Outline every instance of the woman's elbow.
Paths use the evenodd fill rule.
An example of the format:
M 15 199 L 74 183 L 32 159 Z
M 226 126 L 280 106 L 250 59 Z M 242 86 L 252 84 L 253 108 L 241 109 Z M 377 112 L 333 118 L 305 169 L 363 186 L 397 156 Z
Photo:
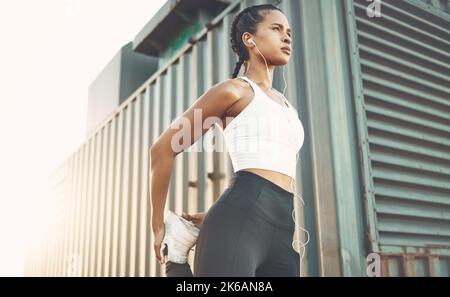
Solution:
M 177 155 L 170 149 L 165 149 L 161 147 L 162 146 L 157 143 L 156 143 L 152 145 L 149 150 L 149 154 L 151 159 L 156 161 L 157 160 L 164 159 L 168 157 L 173 158 Z
M 150 156 L 154 156 L 157 152 L 158 151 L 158 147 L 157 144 L 153 144 L 149 149 L 149 154 Z

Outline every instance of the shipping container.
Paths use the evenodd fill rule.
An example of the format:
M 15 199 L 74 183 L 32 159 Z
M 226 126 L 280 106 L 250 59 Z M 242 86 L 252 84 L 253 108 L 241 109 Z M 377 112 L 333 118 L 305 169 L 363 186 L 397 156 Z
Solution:
M 301 268 L 301 276 L 371 276 L 379 270 L 382 276 L 450 276 L 450 1 L 446 0 L 332 0 L 234 1 L 168 1 L 133 41 L 133 50 L 150 55 L 160 55 L 159 69 L 90 134 L 85 143 L 75 150 L 51 177 L 53 200 L 60 215 L 52 230 L 30 250 L 26 263 L 26 276 L 164 276 L 164 267 L 155 259 L 150 221 L 149 172 L 149 148 L 170 123 L 212 85 L 230 78 L 237 59 L 229 45 L 230 26 L 235 14 L 247 6 L 266 3 L 275 4 L 285 13 L 293 30 L 292 57 L 285 69 L 287 83 L 286 96 L 298 111 L 305 130 L 305 138 L 297 169 L 297 188 L 305 201 L 304 207 L 296 199 L 297 223 L 308 230 L 311 236 Z M 215 125 L 187 151 L 175 158 L 166 207 L 178 213 L 206 211 L 228 185 L 233 169 L 220 132 Z M 283 90 L 282 69 L 276 69 L 274 87 Z M 221 151 L 204 150 L 205 144 L 215 140 Z M 188 262 L 193 265 L 192 251 Z M 306 239 L 300 231 L 296 236 Z

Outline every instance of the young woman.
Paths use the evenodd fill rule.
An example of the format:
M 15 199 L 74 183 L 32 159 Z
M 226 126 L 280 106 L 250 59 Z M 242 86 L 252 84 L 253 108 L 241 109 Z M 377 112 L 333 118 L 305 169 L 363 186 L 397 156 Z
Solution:
M 221 120 L 216 123 L 222 128 L 235 173 L 229 186 L 207 212 L 182 216 L 200 227 L 195 249 L 194 276 L 300 276 L 300 256 L 292 246 L 295 227 L 293 216 L 295 195 L 293 191 L 298 153 L 303 145 L 304 131 L 296 110 L 281 93 L 271 87 L 275 66 L 286 65 L 290 60 L 292 39 L 289 23 L 282 11 L 273 5 L 257 5 L 246 8 L 237 14 L 232 24 L 230 40 L 232 49 L 239 57 L 232 78 L 214 85 L 174 122 L 174 127 L 183 126 L 180 119 L 189 120 L 189 128 L 167 129 L 151 148 L 151 173 L 152 225 L 156 257 L 162 263 L 160 251 L 165 232 L 164 209 L 173 160 L 178 153 L 191 145 L 210 128 L 212 124 L 194 128 L 194 109 L 201 110 L 202 117 L 216 117 Z M 166 276 L 193 276 L 188 263 L 180 264 L 167 261 L 166 266 Z M 171 145 L 172 136 L 181 132 L 189 133 L 190 137 L 180 151 L 175 151 Z M 245 67 L 245 76 L 236 78 L 243 63 Z

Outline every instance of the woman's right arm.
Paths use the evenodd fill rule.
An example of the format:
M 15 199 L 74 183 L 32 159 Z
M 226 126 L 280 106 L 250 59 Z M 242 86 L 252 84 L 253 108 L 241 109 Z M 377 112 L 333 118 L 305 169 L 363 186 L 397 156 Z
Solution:
M 241 84 L 236 80 L 230 79 L 213 86 L 209 89 L 201 96 L 180 116 L 173 121 L 168 129 L 164 131 L 150 148 L 149 152 L 151 172 L 150 174 L 152 214 L 151 216 L 152 228 L 155 238 L 154 247 L 158 260 L 161 261 L 159 252 L 160 246 L 164 236 L 164 211 L 173 163 L 174 158 L 180 153 L 188 148 L 210 129 L 213 124 L 219 121 L 226 115 L 226 111 L 240 98 L 241 88 Z M 216 117 L 216 120 L 203 121 L 209 117 Z M 196 119 L 194 123 L 194 110 Z

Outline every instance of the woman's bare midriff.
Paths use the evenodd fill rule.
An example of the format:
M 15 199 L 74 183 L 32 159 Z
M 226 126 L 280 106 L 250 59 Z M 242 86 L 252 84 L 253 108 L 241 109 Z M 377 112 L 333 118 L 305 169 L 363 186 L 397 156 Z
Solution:
M 281 187 L 286 190 L 292 193 L 293 192 L 292 187 L 292 183 L 293 179 L 290 177 L 281 173 L 270 170 L 255 168 L 247 168 L 245 169 L 241 169 L 241 171 L 248 171 L 256 174 L 262 176 L 262 177 L 267 179 Z

